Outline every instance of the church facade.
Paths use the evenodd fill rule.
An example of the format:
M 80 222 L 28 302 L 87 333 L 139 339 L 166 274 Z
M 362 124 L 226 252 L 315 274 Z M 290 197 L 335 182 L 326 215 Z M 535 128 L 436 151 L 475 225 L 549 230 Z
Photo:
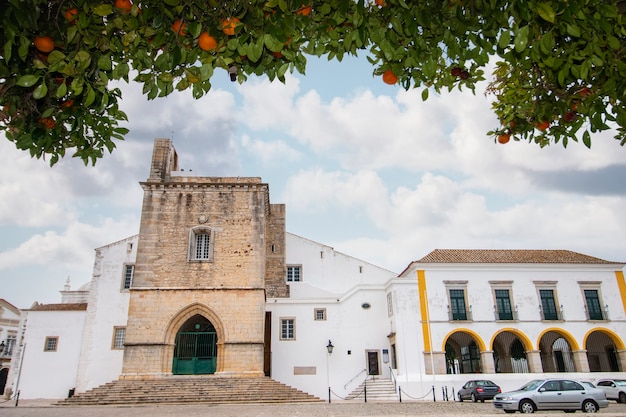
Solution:
M 390 379 L 411 398 L 422 398 L 434 387 L 459 388 L 470 374 L 480 373 L 507 389 L 514 389 L 538 373 L 570 373 L 579 380 L 626 374 L 626 285 L 622 264 L 568 251 L 435 250 L 398 274 L 336 251 L 332 247 L 286 232 L 286 206 L 270 203 L 269 185 L 256 178 L 191 177 L 178 170 L 178 154 L 169 140 L 156 139 L 149 178 L 141 184 L 144 194 L 139 234 L 96 249 L 92 281 L 78 291 L 63 290 L 61 304 L 35 305 L 23 312 L 16 350 L 7 385 L 22 398 L 63 398 L 117 379 L 165 378 L 177 375 L 269 377 L 325 399 L 329 393 L 342 399 L 370 375 Z M 43 365 L 54 360 L 54 369 Z

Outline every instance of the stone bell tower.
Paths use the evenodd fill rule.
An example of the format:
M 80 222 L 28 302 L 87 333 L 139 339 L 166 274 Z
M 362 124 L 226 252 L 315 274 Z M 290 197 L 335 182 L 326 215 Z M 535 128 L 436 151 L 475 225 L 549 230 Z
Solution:
M 263 376 L 268 367 L 264 365 L 265 335 L 265 297 L 287 297 L 289 292 L 285 282 L 285 207 L 281 204 L 270 204 L 269 187 L 258 178 L 193 177 L 179 171 L 177 153 L 169 139 L 155 139 L 149 179 L 141 183 L 144 193 L 136 262 L 131 290 L 123 366 L 121 378 L 145 378 L 175 374 L 208 374 L 242 376 Z

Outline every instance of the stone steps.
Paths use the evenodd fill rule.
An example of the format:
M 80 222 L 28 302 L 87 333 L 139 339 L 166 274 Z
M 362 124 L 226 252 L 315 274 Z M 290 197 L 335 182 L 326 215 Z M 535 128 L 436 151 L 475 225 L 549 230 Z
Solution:
M 238 378 L 211 376 L 178 377 L 174 376 L 153 379 L 131 380 L 117 380 L 76 395 L 56 404 L 65 406 L 74 405 L 105 405 L 167 403 L 171 404 L 182 403 L 242 404 L 247 403 L 288 403 L 321 402 L 321 399 L 266 377 L 246 378 Z
M 378 402 L 399 401 L 396 389 L 391 379 L 374 376 L 370 376 L 346 397 L 347 400 L 360 400 L 364 401 L 366 392 L 368 402 Z

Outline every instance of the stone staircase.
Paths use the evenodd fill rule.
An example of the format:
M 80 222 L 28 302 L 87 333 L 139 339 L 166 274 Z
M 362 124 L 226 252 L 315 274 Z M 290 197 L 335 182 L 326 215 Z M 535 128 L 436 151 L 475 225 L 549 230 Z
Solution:
M 170 403 L 203 403 L 226 404 L 265 403 L 288 403 L 321 402 L 321 399 L 266 377 L 248 378 L 240 378 L 200 376 L 173 376 L 156 379 L 132 380 L 117 380 L 76 395 L 56 404 L 61 406 L 82 405 L 116 405 Z
M 365 392 L 367 395 L 367 402 L 390 402 L 392 401 L 397 402 L 399 401 L 397 393 L 393 383 L 391 379 L 385 378 L 378 376 L 368 376 L 368 378 L 349 394 L 346 398 L 346 400 L 365 401 Z

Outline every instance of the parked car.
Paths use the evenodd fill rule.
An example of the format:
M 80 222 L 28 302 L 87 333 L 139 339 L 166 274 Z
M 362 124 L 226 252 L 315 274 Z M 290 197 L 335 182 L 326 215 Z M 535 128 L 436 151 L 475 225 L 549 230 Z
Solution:
M 466 382 L 462 388 L 458 392 L 458 400 L 461 402 L 466 399 L 475 402 L 480 401 L 482 402 L 493 399 L 496 394 L 501 393 L 500 387 L 490 380 L 471 380 Z
M 603 379 L 596 381 L 596 386 L 601 389 L 605 391 L 607 399 L 611 400 L 615 400 L 619 403 L 626 403 L 626 380 L 622 379 Z
M 579 382 L 586 387 L 593 388 L 597 388 L 595 384 L 589 381 L 584 381 L 584 380 L 582 381 L 577 381 Z
M 578 410 L 585 412 L 596 412 L 601 408 L 608 407 L 608 401 L 604 391 L 598 388 L 592 388 L 583 385 L 577 381 L 565 379 L 541 379 L 531 381 L 523 386 L 518 390 L 499 394 L 494 397 L 493 405 L 497 409 L 501 409 L 508 413 L 514 413 L 518 410 L 522 413 L 533 413 L 539 410 L 561 410 L 567 412 L 574 412 Z

